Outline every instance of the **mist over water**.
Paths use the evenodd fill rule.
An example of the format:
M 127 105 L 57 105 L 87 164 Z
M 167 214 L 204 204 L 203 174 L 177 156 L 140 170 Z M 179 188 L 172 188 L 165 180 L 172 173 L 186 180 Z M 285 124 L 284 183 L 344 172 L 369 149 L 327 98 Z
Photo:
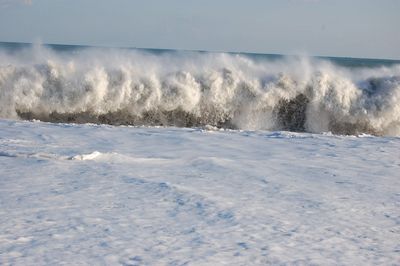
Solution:
M 41 46 L 13 49 L 0 49 L 0 117 L 15 119 L 36 119 L 53 122 L 96 123 L 138 125 L 157 125 L 187 127 L 211 125 L 216 127 L 251 130 L 283 130 L 313 132 L 332 132 L 336 134 L 365 134 L 400 136 L 400 64 L 386 64 L 360 65 L 356 59 L 347 59 L 348 66 L 340 65 L 331 60 L 306 57 L 274 57 L 269 58 L 237 54 L 169 51 L 159 52 L 140 50 L 87 48 L 59 51 Z

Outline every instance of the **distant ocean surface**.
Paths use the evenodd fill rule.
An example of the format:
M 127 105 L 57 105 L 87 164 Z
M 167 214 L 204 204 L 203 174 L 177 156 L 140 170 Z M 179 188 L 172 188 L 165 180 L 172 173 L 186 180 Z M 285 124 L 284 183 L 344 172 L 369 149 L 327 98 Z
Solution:
M 363 59 L 347 58 L 271 55 L 265 54 L 231 53 L 145 49 L 108 48 L 62 45 L 39 45 L 16 43 L 0 43 L 0 118 L 17 119 L 35 119 L 52 122 L 75 123 L 101 123 L 117 125 L 131 125 L 197 127 L 210 126 L 220 128 L 251 130 L 281 130 L 311 132 L 315 133 L 330 132 L 337 134 L 366 134 L 400 136 L 400 60 Z

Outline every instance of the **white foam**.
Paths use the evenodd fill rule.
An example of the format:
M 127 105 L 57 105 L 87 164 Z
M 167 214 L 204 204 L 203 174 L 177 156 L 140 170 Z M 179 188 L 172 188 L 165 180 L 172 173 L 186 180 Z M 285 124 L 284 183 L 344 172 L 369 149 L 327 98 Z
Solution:
M 0 120 L 0 264 L 25 265 L 101 265 L 105 264 L 146 265 L 190 264 L 197 265 L 218 265 L 222 262 L 231 265 L 321 265 L 332 264 L 349 265 L 396 264 L 399 257 L 399 206 L 400 138 L 343 136 L 327 134 L 226 130 L 222 131 L 178 128 L 124 127 L 63 124 Z
M 88 160 L 93 160 L 97 158 L 102 155 L 102 153 L 97 151 L 94 151 L 94 152 L 87 154 L 82 154 L 76 155 L 72 157 L 71 156 L 71 160 L 83 160 L 81 161 Z

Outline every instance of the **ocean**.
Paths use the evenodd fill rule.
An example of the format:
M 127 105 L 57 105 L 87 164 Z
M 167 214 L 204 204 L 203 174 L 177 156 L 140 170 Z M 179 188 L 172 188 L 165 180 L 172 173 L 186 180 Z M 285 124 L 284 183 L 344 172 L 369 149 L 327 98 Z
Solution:
M 278 55 L 148 49 L 108 48 L 65 45 L 41 45 L 17 43 L 0 43 L 0 118 L 69 123 L 86 123 L 145 126 L 210 127 L 246 130 L 277 130 L 318 133 L 327 132 L 345 135 L 370 134 L 375 135 L 400 136 L 400 60 L 390 60 Z
M 400 65 L 398 61 L 364 59 L 222 53 L 48 45 L 3 44 L 0 52 L 0 265 L 396 265 L 400 265 L 400 177 Z

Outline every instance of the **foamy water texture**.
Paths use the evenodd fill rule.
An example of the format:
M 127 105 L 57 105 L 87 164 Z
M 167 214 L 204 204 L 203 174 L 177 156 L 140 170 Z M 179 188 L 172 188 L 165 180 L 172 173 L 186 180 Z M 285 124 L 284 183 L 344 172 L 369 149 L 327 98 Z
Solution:
M 268 60 L 260 60 L 244 55 L 216 53 L 182 52 L 155 53 L 138 50 L 86 48 L 62 52 L 38 46 L 25 48 L 12 52 L 4 50 L 0 52 L 0 118 L 23 119 L 36 119 L 53 122 L 95 123 L 141 125 L 158 125 L 186 127 L 211 125 L 218 127 L 251 130 L 282 130 L 316 132 L 332 132 L 338 134 L 367 134 L 400 136 L 400 64 L 369 67 L 352 67 L 338 66 L 327 60 L 305 57 L 285 57 Z

